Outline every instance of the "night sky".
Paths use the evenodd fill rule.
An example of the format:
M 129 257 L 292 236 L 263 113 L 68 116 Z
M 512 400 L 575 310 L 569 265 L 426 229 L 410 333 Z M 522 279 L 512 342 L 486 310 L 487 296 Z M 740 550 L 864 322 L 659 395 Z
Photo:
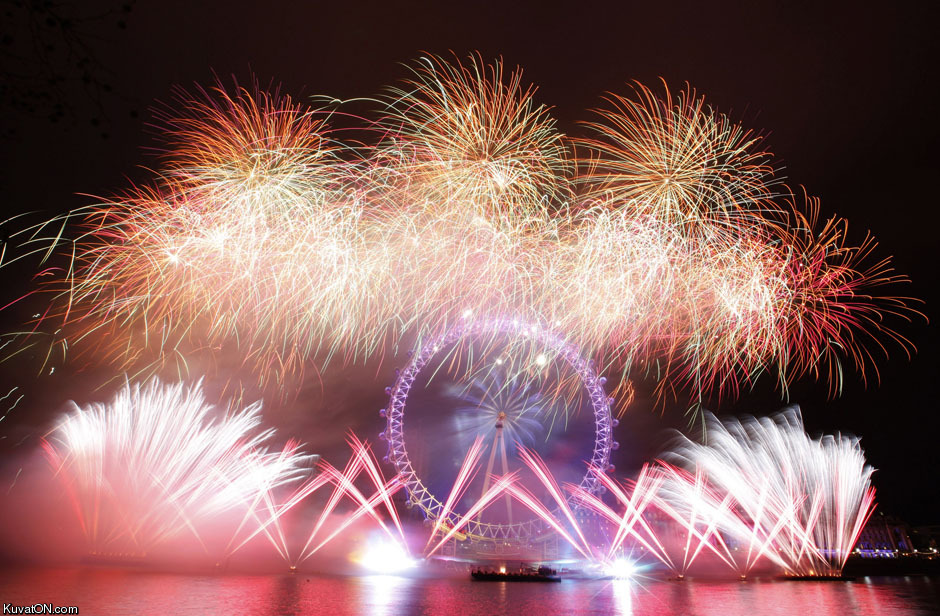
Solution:
M 121 2 L 82 1 L 61 9 L 77 25 L 64 35 L 41 16 L 6 0 L 0 3 L 3 24 L 2 159 L 0 163 L 1 218 L 29 211 L 52 215 L 95 202 L 81 193 L 106 196 L 147 178 L 157 161 L 145 149 L 157 145 L 149 125 L 152 105 L 171 99 L 172 86 L 211 85 L 215 76 L 248 84 L 252 74 L 300 100 L 321 93 L 345 99 L 378 95 L 409 73 L 402 65 L 427 52 L 465 56 L 472 51 L 523 67 L 526 80 L 538 85 L 537 101 L 553 106 L 562 131 L 576 135 L 605 90 L 626 93 L 632 79 L 655 87 L 660 76 L 676 91 L 688 82 L 720 111 L 764 134 L 790 186 L 822 198 L 822 214 L 846 216 L 856 244 L 870 231 L 879 240 L 878 256 L 894 256 L 895 268 L 913 280 L 894 292 L 926 301 L 913 305 L 937 322 L 936 183 L 938 179 L 937 40 L 933 18 L 924 6 L 885 4 L 864 10 L 858 3 L 673 3 L 579 2 L 567 4 L 500 2 L 490 4 L 435 2 L 422 7 L 390 2 L 277 3 L 138 1 L 126 10 Z M 892 322 L 918 349 L 910 361 L 896 345 L 880 363 L 881 379 L 866 386 L 849 374 L 842 397 L 828 400 L 828 384 L 796 383 L 790 401 L 801 404 L 809 432 L 840 431 L 860 435 L 875 475 L 881 509 L 917 523 L 940 523 L 937 450 L 940 433 L 935 391 L 939 348 L 936 326 L 919 317 L 910 324 Z M 348 426 L 371 438 L 383 428 L 377 413 L 395 360 L 387 358 L 381 367 L 332 368 L 323 391 L 289 409 L 272 410 L 272 420 L 316 446 L 339 439 Z M 0 424 L 3 482 L 15 473 L 20 455 L 49 424 L 66 399 L 93 400 L 87 376 L 62 380 L 31 395 Z M 662 445 L 664 427 L 685 425 L 683 400 L 661 411 L 642 396 L 621 424 L 619 465 L 628 469 Z M 721 413 L 768 413 L 784 405 L 769 380 L 737 401 L 711 405 Z M 1 305 L 25 291 L 25 275 L 4 272 Z M 30 387 L 16 366 L 1 366 L 4 382 Z M 4 330 L 15 326 L 15 315 L 2 314 Z M 51 73 L 63 77 L 53 88 L 47 81 Z

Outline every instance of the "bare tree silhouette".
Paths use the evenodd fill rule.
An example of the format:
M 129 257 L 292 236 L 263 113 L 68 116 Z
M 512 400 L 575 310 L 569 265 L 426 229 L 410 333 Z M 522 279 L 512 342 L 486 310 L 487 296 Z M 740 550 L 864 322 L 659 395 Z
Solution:
M 112 75 L 99 56 L 99 46 L 113 31 L 125 29 L 134 1 L 93 3 L 52 0 L 0 0 L 2 28 L 0 36 L 0 109 L 4 117 L 0 138 L 17 138 L 20 121 L 26 118 L 46 118 L 50 123 L 67 125 L 87 122 L 100 129 L 102 138 L 107 138 L 105 104 L 107 97 L 124 98 L 130 113 L 136 115 L 129 98 L 117 95 L 111 82 Z

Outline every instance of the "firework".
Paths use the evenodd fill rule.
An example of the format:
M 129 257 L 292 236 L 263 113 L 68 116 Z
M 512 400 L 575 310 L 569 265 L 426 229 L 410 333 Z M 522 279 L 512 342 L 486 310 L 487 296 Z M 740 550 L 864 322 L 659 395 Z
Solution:
M 326 123 L 326 114 L 315 113 L 292 102 L 289 96 L 236 87 L 234 95 L 218 84 L 210 93 L 200 89 L 194 95 L 183 89 L 175 90 L 175 104 L 158 111 L 157 118 L 165 146 L 160 153 L 166 165 L 164 174 L 177 180 L 185 190 L 209 194 L 224 207 L 242 208 L 249 204 L 263 205 L 247 224 L 256 223 L 258 215 L 280 224 L 291 222 L 294 208 L 304 209 L 322 202 L 321 196 L 333 192 L 343 176 L 338 171 L 340 144 L 333 139 Z
M 662 461 L 650 466 L 645 465 L 632 486 L 620 484 L 599 469 L 594 469 L 596 477 L 614 497 L 614 508 L 580 486 L 567 486 L 575 502 L 599 515 L 615 529 L 601 563 L 609 566 L 620 555 L 637 547 L 658 560 L 681 579 L 700 555 L 707 551 L 744 578 L 763 558 L 784 570 L 789 575 L 838 576 L 874 507 L 874 490 L 869 482 L 873 469 L 866 465 L 858 440 L 838 435 L 812 439 L 804 432 L 798 410 L 790 410 L 771 418 L 721 422 L 706 414 L 708 442 L 703 445 L 684 438 L 668 456 L 681 466 Z
M 673 453 L 675 457 L 705 475 L 713 489 L 734 499 L 738 520 L 724 529 L 739 534 L 737 539 L 759 554 L 773 552 L 773 560 L 784 564 L 787 573 L 799 575 L 839 575 L 874 506 L 874 490 L 869 482 L 874 469 L 867 465 L 857 439 L 836 435 L 813 440 L 804 432 L 799 410 L 793 409 L 771 418 L 719 422 L 713 416 L 707 415 L 708 444 L 698 444 L 686 439 Z
M 776 325 L 776 338 L 782 341 L 775 361 L 794 379 L 808 374 L 826 380 L 834 391 L 841 390 L 845 371 L 841 358 L 846 358 L 863 377 L 872 369 L 877 377 L 877 353 L 887 354 L 886 342 L 892 342 L 906 351 L 912 344 L 885 324 L 886 315 L 905 320 L 915 313 L 906 304 L 906 298 L 884 294 L 881 290 L 906 280 L 893 272 L 889 260 L 872 258 L 878 244 L 868 235 L 861 244 L 854 245 L 848 242 L 848 222 L 835 216 L 820 224 L 818 200 L 807 198 L 805 207 L 792 206 L 792 225 L 783 245 L 787 255 L 784 277 L 790 294 Z
M 675 229 L 648 218 L 636 217 L 629 211 L 594 208 L 580 213 L 573 231 L 559 247 L 557 263 L 555 267 L 556 287 L 549 300 L 554 302 L 551 313 L 565 331 L 576 332 L 575 338 L 591 349 L 608 348 L 610 356 L 631 357 L 649 354 L 654 348 L 678 344 L 685 327 L 685 321 L 679 313 L 685 305 L 693 309 L 695 304 L 680 300 L 692 299 L 683 267 L 689 262 L 689 249 L 681 234 Z
M 702 226 L 694 235 L 685 227 L 668 224 L 625 207 L 611 209 L 596 207 L 578 213 L 577 224 L 558 247 L 554 286 L 547 311 L 577 340 L 607 359 L 608 364 L 655 366 L 661 392 L 676 387 L 687 388 L 700 398 L 712 393 L 733 395 L 774 366 L 778 383 L 784 392 L 790 382 L 807 374 L 826 379 L 837 392 L 845 379 L 845 360 L 865 379 L 869 369 L 877 369 L 876 352 L 887 352 L 886 341 L 908 350 L 911 344 L 884 324 L 885 315 L 907 318 L 914 313 L 902 299 L 880 291 L 905 279 L 893 274 L 887 261 L 870 262 L 875 243 L 869 238 L 857 247 L 847 244 L 845 222 L 835 218 L 822 225 L 817 224 L 818 202 L 810 199 L 805 212 L 791 205 L 792 225 L 741 226 L 733 236 L 715 226 Z
M 550 209 L 566 197 L 569 170 L 565 146 L 547 107 L 534 104 L 534 87 L 523 87 L 521 70 L 513 71 L 506 80 L 501 60 L 487 66 L 479 56 L 471 56 L 466 64 L 433 56 L 424 58 L 413 70 L 414 78 L 393 90 L 381 124 L 388 129 L 387 141 L 379 146 L 379 154 L 414 194 L 418 207 L 466 209 L 470 215 L 494 225 L 498 231 L 511 234 L 534 225 L 545 225 Z
M 109 404 L 94 404 L 71 411 L 42 444 L 56 475 L 65 487 L 93 552 L 120 546 L 142 553 L 187 530 L 199 537 L 206 523 L 227 512 L 240 510 L 258 520 L 257 503 L 271 498 L 271 490 L 299 481 L 309 470 L 305 467 L 311 456 L 301 454 L 297 443 L 290 443 L 280 452 L 268 450 L 267 445 L 274 435 L 272 430 L 259 431 L 261 404 L 222 415 L 204 399 L 200 385 L 163 385 L 154 379 L 143 385 L 126 385 Z M 286 508 L 271 506 L 265 527 L 274 522 Z
M 394 253 L 395 283 L 391 286 L 399 305 L 399 315 L 407 323 L 436 335 L 454 324 L 463 313 L 535 316 L 541 293 L 539 271 L 543 247 L 556 233 L 569 193 L 570 168 L 562 138 L 546 108 L 533 102 L 534 89 L 524 87 L 519 69 L 507 75 L 500 60 L 489 65 L 476 55 L 463 62 L 434 57 L 425 58 L 413 68 L 413 78 L 391 91 L 378 125 L 384 128 L 384 139 L 377 144 L 373 160 L 381 189 L 371 193 L 379 242 Z
M 581 139 L 576 142 L 592 156 L 581 163 L 588 168 L 578 179 L 587 186 L 586 197 L 617 204 L 628 204 L 631 209 L 657 218 L 668 224 L 686 225 L 702 222 L 727 222 L 736 215 L 750 211 L 760 212 L 772 204 L 773 170 L 769 163 L 770 155 L 760 149 L 761 139 L 712 109 L 693 89 L 687 88 L 674 98 L 664 82 L 664 95 L 661 99 L 650 89 L 638 83 L 634 87 L 635 98 L 607 95 L 608 108 L 596 111 L 601 119 L 585 124 L 598 136 L 594 139 Z
M 583 158 L 577 168 L 569 162 L 567 142 L 518 72 L 473 55 L 466 61 L 428 57 L 415 65 L 412 77 L 385 96 L 379 118 L 365 126 L 374 143 L 346 145 L 336 138 L 329 113 L 297 104 L 284 95 L 240 89 L 178 94 L 175 105 L 161 110 L 157 120 L 164 130 L 160 167 L 152 184 L 130 189 L 123 196 L 11 235 L 14 244 L 43 259 L 38 288 L 50 299 L 24 337 L 32 343 L 51 341 L 46 359 L 71 351 L 136 375 L 237 361 L 278 395 L 296 394 L 306 369 L 322 369 L 334 356 L 345 362 L 375 357 L 406 339 L 439 337 L 466 318 L 513 317 L 559 329 L 606 368 L 656 375 L 659 395 L 687 389 L 698 399 L 736 393 L 766 372 L 774 373 L 783 392 L 791 380 L 807 375 L 828 380 L 837 391 L 849 364 L 866 379 L 888 341 L 911 345 L 881 320 L 886 316 L 910 317 L 905 300 L 885 294 L 886 286 L 901 281 L 886 261 L 870 259 L 876 243 L 848 244 L 845 222 L 835 218 L 820 225 L 816 200 L 796 200 L 778 180 L 760 138 L 711 108 L 690 87 L 676 96 L 636 85 L 632 98 L 611 95 L 597 120 L 587 125 L 594 137 L 574 141 Z M 3 245 L 5 264 L 23 262 Z
M 63 247 L 74 255 L 67 269 L 43 287 L 54 295 L 53 308 L 42 320 L 60 322 L 71 340 L 90 340 L 96 362 L 109 362 L 120 368 L 157 371 L 168 361 L 184 368 L 200 352 L 232 348 L 263 378 L 299 374 L 311 356 L 329 356 L 338 344 L 348 349 L 375 342 L 359 337 L 367 331 L 356 319 L 369 306 L 377 306 L 366 292 L 376 275 L 363 255 L 366 247 L 359 236 L 362 207 L 349 180 L 348 163 L 340 161 L 323 119 L 286 98 L 259 93 L 257 100 L 242 90 L 234 97 L 219 89 L 215 100 L 207 94 L 189 98 L 181 95 L 182 114 L 164 118 L 169 128 L 165 170 L 153 187 L 134 188 L 121 198 L 70 215 L 85 231 Z
M 520 446 L 523 469 L 491 478 L 479 499 L 460 515 L 453 510 L 480 469 L 484 441 L 479 437 L 470 448 L 439 515 L 435 516 L 423 552 L 430 559 L 451 539 L 468 540 L 464 529 L 497 500 L 508 498 L 523 506 L 579 553 L 586 567 L 615 568 L 624 558 L 653 557 L 681 579 L 706 551 L 744 578 L 763 558 L 792 575 L 838 575 L 873 508 L 872 468 L 866 466 L 857 440 L 834 435 L 811 440 L 805 433 L 797 411 L 789 411 L 772 418 L 720 422 L 707 415 L 709 442 L 703 445 L 684 438 L 667 456 L 679 465 L 661 461 L 643 467 L 635 480 L 621 483 L 599 468 L 590 469 L 597 482 L 613 497 L 613 505 L 583 485 L 559 485 L 540 457 Z M 373 520 L 384 539 L 370 539 L 368 551 L 413 563 L 393 496 L 404 486 L 400 476 L 385 478 L 368 444 L 350 435 L 351 456 L 343 471 L 321 460 L 319 474 L 302 483 L 304 457 L 291 442 L 281 452 L 269 452 L 263 447 L 271 431 L 251 436 L 258 420 L 255 406 L 212 423 L 197 388 L 163 387 L 155 382 L 124 389 L 111 405 L 79 410 L 69 415 L 45 443 L 46 452 L 70 496 L 94 551 L 128 545 L 140 553 L 187 530 L 198 539 L 200 531 L 229 511 L 239 512 L 241 520 L 224 553 L 228 557 L 261 533 L 294 570 L 364 517 Z M 327 484 L 333 487 L 303 546 L 294 550 L 281 526 L 281 517 Z M 584 525 L 584 510 L 593 511 L 613 532 L 601 535 Z M 529 470 L 550 504 L 546 504 L 521 482 L 521 471 Z M 279 499 L 274 492 L 289 484 L 297 484 L 288 497 Z M 328 533 L 321 535 L 329 517 L 335 518 Z M 379 556 L 367 555 L 361 561 L 366 566 Z M 343 500 L 353 503 L 352 510 L 341 510 Z M 164 412 L 170 404 L 178 414 Z
M 327 474 L 321 473 L 303 482 L 286 499 L 278 500 L 269 482 L 258 491 L 255 500 L 249 504 L 241 521 L 226 549 L 226 559 L 232 555 L 262 532 L 281 557 L 293 567 L 295 562 L 290 553 L 291 549 L 282 524 L 282 516 L 329 482 L 331 477 Z M 261 469 L 257 467 L 248 471 L 258 473 Z M 287 449 L 281 455 L 286 455 Z

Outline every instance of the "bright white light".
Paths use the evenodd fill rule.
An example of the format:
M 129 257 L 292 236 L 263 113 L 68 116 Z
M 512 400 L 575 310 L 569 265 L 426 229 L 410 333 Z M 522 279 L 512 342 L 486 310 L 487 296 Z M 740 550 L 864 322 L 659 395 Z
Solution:
M 604 571 L 607 576 L 613 577 L 619 579 L 630 579 L 636 575 L 639 570 L 634 562 L 625 558 L 619 558 L 606 566 Z
M 371 540 L 359 563 L 365 568 L 373 572 L 383 574 L 394 574 L 416 567 L 416 562 L 400 544 L 386 539 L 381 540 Z
M 539 366 L 544 366 L 547 364 L 548 360 L 545 354 L 539 354 L 535 359 L 535 363 Z

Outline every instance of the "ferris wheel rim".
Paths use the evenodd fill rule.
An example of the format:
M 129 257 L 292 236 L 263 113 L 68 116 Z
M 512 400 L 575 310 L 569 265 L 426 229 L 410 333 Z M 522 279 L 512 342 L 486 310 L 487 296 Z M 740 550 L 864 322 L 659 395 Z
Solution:
M 565 360 L 566 364 L 575 370 L 589 395 L 594 416 L 595 432 L 594 445 L 588 469 L 578 485 L 581 489 L 596 495 L 605 490 L 592 469 L 610 470 L 610 451 L 615 447 L 611 429 L 617 424 L 610 411 L 611 400 L 603 388 L 606 379 L 598 374 L 591 360 L 583 358 L 577 347 L 553 331 L 520 319 L 472 319 L 465 317 L 454 326 L 420 344 L 404 369 L 397 371 L 395 383 L 386 390 L 389 395 L 389 406 L 381 411 L 387 422 L 386 431 L 379 435 L 388 442 L 388 453 L 385 460 L 396 468 L 406 492 L 409 507 L 418 506 L 427 520 L 436 520 L 444 505 L 424 484 L 415 471 L 408 455 L 404 435 L 404 415 L 408 396 L 417 377 L 434 356 L 462 339 L 485 333 L 506 336 L 524 336 L 543 343 Z M 545 523 L 536 518 L 527 521 L 501 524 L 470 520 L 465 529 L 465 534 L 479 540 L 514 541 L 532 538 L 546 529 Z M 446 523 L 457 524 L 458 513 L 452 511 L 447 514 Z

